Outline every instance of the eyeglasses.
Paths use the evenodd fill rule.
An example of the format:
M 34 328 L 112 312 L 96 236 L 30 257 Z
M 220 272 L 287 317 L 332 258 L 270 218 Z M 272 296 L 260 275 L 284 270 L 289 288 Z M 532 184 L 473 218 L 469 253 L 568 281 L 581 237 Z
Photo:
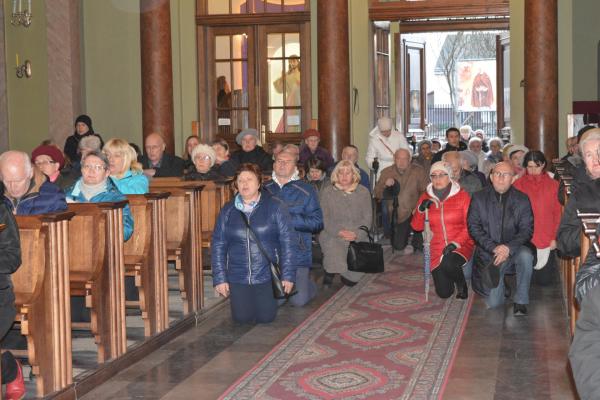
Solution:
M 210 160 L 210 156 L 206 155 L 198 155 L 193 159 L 195 160 L 208 161 Z
M 497 178 L 503 178 L 512 177 L 513 175 L 513 173 L 511 172 L 493 172 L 492 175 Z
M 431 174 L 430 177 L 431 180 L 437 179 L 441 179 L 448 176 L 448 174 L 447 173 L 443 173 L 441 174 Z
M 39 167 L 41 167 L 50 164 L 54 164 L 58 162 L 51 160 L 47 160 L 45 161 L 38 161 L 34 162 L 35 165 Z
M 99 172 L 107 169 L 106 168 L 104 165 L 94 165 L 86 164 L 82 166 L 82 169 L 84 169 L 88 171 L 92 171 Z
M 279 159 L 274 162 L 280 165 L 288 165 L 296 162 L 294 161 L 296 160 L 285 160 Z

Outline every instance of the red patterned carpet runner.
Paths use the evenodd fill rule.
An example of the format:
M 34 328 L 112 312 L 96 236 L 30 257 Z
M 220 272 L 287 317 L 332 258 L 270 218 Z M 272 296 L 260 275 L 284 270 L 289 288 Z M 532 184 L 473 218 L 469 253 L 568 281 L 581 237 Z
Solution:
M 422 256 L 396 257 L 390 262 L 386 262 L 386 273 L 366 276 L 353 288 L 344 287 L 331 298 L 222 395 L 220 399 L 286 399 L 440 399 L 466 323 L 472 297 L 468 301 L 451 298 L 446 300 L 439 299 L 432 289 L 427 303 L 425 302 L 422 264 Z

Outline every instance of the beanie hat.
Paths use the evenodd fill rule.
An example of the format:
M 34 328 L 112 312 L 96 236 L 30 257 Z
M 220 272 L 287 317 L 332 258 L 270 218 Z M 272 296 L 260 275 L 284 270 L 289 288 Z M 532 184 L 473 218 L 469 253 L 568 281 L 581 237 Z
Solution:
M 33 151 L 30 159 L 34 162 L 37 157 L 41 155 L 45 155 L 51 158 L 55 162 L 59 163 L 59 169 L 62 169 L 65 163 L 65 159 L 63 154 L 57 147 L 50 145 L 43 145 L 36 147 Z
M 377 125 L 379 130 L 382 131 L 391 131 L 393 126 L 391 118 L 387 117 L 382 117 L 378 119 Z
M 302 136 L 304 140 L 310 137 L 315 136 L 318 138 L 320 138 L 320 133 L 319 131 L 315 129 L 310 128 L 306 130 L 305 130 Z
M 445 162 L 441 161 L 438 161 L 431 165 L 430 170 L 430 174 L 436 171 L 440 171 L 446 173 L 451 177 L 452 175 L 452 170 L 449 164 Z
M 259 135 L 257 130 L 253 128 L 247 128 L 238 133 L 236 137 L 236 143 L 241 146 L 242 144 L 242 140 L 245 136 L 250 135 L 255 137 L 258 143 L 259 139 Z
M 92 121 L 90 117 L 88 115 L 82 114 L 77 117 L 75 121 L 75 125 L 76 127 L 77 123 L 81 122 L 87 125 L 89 129 L 89 133 L 94 133 L 92 125 Z

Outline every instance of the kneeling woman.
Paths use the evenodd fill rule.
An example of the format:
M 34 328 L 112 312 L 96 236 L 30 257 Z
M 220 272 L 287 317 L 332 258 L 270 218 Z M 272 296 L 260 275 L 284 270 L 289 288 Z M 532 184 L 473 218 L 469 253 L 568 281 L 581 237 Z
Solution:
M 431 268 L 436 292 L 440 298 L 448 298 L 453 294 L 455 284 L 457 289 L 457 298 L 464 299 L 468 297 L 468 289 L 463 271 L 463 267 L 472 256 L 474 245 L 467 228 L 467 216 L 470 203 L 470 197 L 452 177 L 452 171 L 449 165 L 442 162 L 435 162 L 430 169 L 431 182 L 419 200 L 418 205 L 413 214 L 411 225 L 415 231 L 424 231 L 425 209 L 429 208 L 429 220 L 432 237 L 430 244 L 431 254 Z
M 260 190 L 262 178 L 261 169 L 254 164 L 241 164 L 236 174 L 234 184 L 239 192 L 232 201 L 225 205 L 221 211 L 214 229 L 211 246 L 211 261 L 213 273 L 213 284 L 217 292 L 224 297 L 231 295 L 231 308 L 233 320 L 242 323 L 268 323 L 275 320 L 278 304 L 273 295 L 271 284 L 270 260 L 279 263 L 281 267 L 283 285 L 287 294 L 291 292 L 296 274 L 293 264 L 292 243 L 293 227 L 287 207 L 279 200 Z M 268 255 L 262 254 L 261 246 Z M 248 221 L 249 229 L 244 221 Z

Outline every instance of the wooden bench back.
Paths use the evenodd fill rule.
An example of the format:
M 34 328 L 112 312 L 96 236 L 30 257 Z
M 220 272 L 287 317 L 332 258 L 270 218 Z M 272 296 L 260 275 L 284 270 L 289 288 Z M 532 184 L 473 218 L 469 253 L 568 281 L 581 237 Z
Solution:
M 105 252 L 106 246 L 107 217 L 103 210 L 93 203 L 73 203 L 68 205 L 69 211 L 75 212 L 75 215 L 69 224 L 69 245 L 71 282 L 84 284 L 89 281 L 97 279 L 101 271 L 106 256 Z
M 40 219 L 35 216 L 17 216 L 16 219 L 19 226 L 19 230 L 21 245 L 21 251 L 22 263 L 18 270 L 12 276 L 12 278 L 17 306 L 33 303 L 40 295 L 45 276 L 46 258 L 46 253 L 45 249 L 47 233 Z

